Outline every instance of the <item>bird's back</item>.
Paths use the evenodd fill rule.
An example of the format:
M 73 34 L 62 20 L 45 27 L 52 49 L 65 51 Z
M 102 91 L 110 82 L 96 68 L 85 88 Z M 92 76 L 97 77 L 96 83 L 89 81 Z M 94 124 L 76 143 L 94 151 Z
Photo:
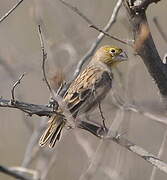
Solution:
M 95 65 L 91 63 L 85 69 L 76 79 L 70 86 L 63 98 L 67 105 L 67 107 L 73 115 L 75 118 L 77 114 L 78 114 L 86 112 L 90 110 L 98 104 L 98 101 L 101 101 L 106 95 L 110 89 L 111 89 L 113 76 L 111 71 L 101 65 L 96 63 L 96 65 Z

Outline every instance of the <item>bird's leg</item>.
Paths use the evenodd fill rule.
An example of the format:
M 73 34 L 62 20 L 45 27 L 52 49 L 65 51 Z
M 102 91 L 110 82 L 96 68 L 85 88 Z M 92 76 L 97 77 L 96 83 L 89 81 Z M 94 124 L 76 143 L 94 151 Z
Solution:
M 107 128 L 105 122 L 105 118 L 102 111 L 101 104 L 98 100 L 98 105 L 100 114 L 103 121 L 101 122 L 103 122 L 103 126 L 106 131 Z
M 101 116 L 104 129 L 105 131 L 107 128 L 105 122 L 105 118 L 103 114 L 100 101 L 97 99 L 98 106 L 99 110 Z M 94 87 L 93 90 L 94 97 L 96 100 L 96 90 Z

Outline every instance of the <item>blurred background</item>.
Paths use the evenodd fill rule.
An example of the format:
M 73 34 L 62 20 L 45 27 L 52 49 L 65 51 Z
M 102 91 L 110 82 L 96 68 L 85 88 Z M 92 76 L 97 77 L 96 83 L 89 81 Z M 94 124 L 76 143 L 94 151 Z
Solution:
M 38 24 L 40 24 L 42 29 L 45 43 L 45 47 L 48 54 L 46 67 L 47 71 L 47 75 L 52 85 L 55 90 L 62 79 L 66 80 L 70 79 L 79 61 L 89 49 L 99 34 L 96 30 L 90 28 L 86 22 L 73 12 L 68 9 L 57 0 L 30 0 L 24 2 L 4 21 L 0 25 L 0 70 L 1 74 L 0 79 L 0 96 L 7 99 L 11 99 L 11 90 L 12 86 L 22 73 L 27 73 L 16 90 L 16 98 L 21 101 L 38 104 L 47 104 L 49 100 L 50 94 L 43 79 L 42 68 L 42 57 L 38 32 Z M 34 116 L 30 117 L 18 110 L 6 108 L 0 108 L 0 164 L 10 167 L 16 167 L 21 166 L 25 168 L 30 169 L 43 180 L 53 180 L 57 179 L 68 180 L 88 179 L 99 180 L 145 180 L 152 179 L 167 180 L 167 175 L 157 170 L 154 176 L 153 167 L 145 161 L 113 142 L 104 141 L 99 139 L 85 131 L 78 129 L 68 132 L 57 145 L 55 149 L 43 148 L 39 148 L 38 143 L 39 138 L 43 131 L 40 127 L 46 124 L 47 119 Z M 100 45 L 113 44 L 122 47 L 127 53 L 129 57 L 129 61 L 120 65 L 117 70 L 114 70 L 115 79 L 114 90 L 126 103 L 134 103 L 143 110 L 157 116 L 166 114 L 165 113 L 158 90 L 147 70 L 140 57 L 134 55 L 133 49 L 119 43 L 105 36 Z M 163 140 L 166 136 L 166 127 L 141 114 L 129 111 L 124 111 L 117 108 L 113 103 L 111 94 L 102 102 L 102 107 L 107 123 L 107 127 L 113 126 L 113 130 L 123 133 L 131 141 L 157 156 Z M 106 25 L 112 13 L 114 7 L 117 1 L 79 0 L 67 0 L 79 9 L 99 27 L 102 28 Z M 153 4 L 148 8 L 147 12 L 150 28 L 158 50 L 162 59 L 167 50 L 167 45 L 159 33 L 152 19 L 156 16 L 165 33 L 167 24 L 165 17 L 166 13 L 167 1 L 162 1 L 157 4 Z M 121 8 L 116 22 L 109 32 L 113 35 L 131 43 L 133 37 L 124 8 Z M 0 0 L 0 16 L 2 16 L 19 1 Z M 89 119 L 93 120 L 102 121 L 98 111 L 95 111 L 89 114 Z M 161 159 L 167 162 L 167 155 L 165 151 L 167 144 L 164 143 Z M 0 179 L 9 180 L 13 178 L 0 173 Z

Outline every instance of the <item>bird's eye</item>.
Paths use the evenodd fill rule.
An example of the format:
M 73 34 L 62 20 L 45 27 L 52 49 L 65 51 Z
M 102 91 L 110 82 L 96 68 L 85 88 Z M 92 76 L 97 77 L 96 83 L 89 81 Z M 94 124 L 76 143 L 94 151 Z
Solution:
M 111 53 L 115 53 L 116 52 L 115 49 L 111 49 L 110 51 Z

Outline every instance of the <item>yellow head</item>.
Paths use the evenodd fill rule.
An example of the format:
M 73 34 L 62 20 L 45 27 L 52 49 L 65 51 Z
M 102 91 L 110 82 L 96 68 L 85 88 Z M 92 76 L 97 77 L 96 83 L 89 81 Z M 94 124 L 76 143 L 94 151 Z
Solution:
M 105 45 L 107 46 L 103 46 L 99 49 L 97 51 L 93 59 L 93 60 L 98 61 L 99 61 L 105 64 L 109 67 L 112 67 L 123 61 L 126 61 L 128 57 L 127 56 L 125 52 L 124 53 L 122 49 L 115 46 Z

